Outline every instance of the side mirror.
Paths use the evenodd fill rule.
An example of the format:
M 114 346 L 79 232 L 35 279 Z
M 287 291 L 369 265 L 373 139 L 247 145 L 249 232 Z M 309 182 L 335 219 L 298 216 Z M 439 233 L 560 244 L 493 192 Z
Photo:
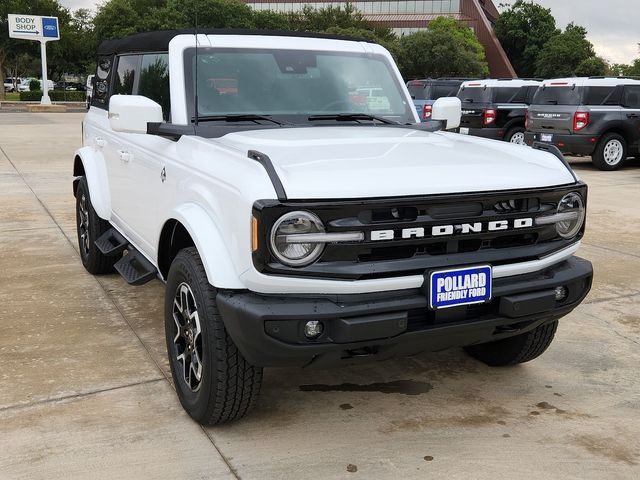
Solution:
M 160 105 L 147 97 L 135 95 L 112 95 L 109 101 L 109 111 L 108 116 L 110 124 L 112 130 L 117 132 L 138 133 L 147 133 L 147 125 L 150 121 L 158 123 L 163 121 L 162 109 Z
M 434 120 L 444 122 L 446 131 L 460 127 L 462 112 L 461 100 L 456 97 L 442 97 L 435 101 L 432 107 L 432 112 L 431 119 Z

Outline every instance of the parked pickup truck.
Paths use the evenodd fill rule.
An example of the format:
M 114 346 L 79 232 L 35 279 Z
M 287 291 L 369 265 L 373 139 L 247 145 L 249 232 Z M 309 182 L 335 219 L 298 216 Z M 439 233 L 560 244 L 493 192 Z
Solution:
M 592 264 L 575 256 L 584 232 L 587 186 L 577 179 L 556 148 L 528 149 L 448 132 L 459 127 L 461 108 L 458 98 L 441 98 L 433 104 L 432 122 L 421 124 L 403 80 L 387 49 L 366 41 L 304 33 L 280 34 L 216 30 L 199 33 L 152 32 L 104 42 L 99 48 L 94 92 L 83 125 L 83 146 L 76 152 L 73 169 L 80 260 L 93 275 L 117 271 L 133 286 L 158 278 L 165 283 L 164 320 L 169 361 L 179 400 L 189 415 L 202 424 L 218 424 L 242 417 L 257 401 L 264 367 L 339 365 L 461 346 L 474 357 L 492 366 L 513 365 L 535 359 L 551 344 L 559 319 L 571 311 L 586 297 L 592 282 Z M 354 100 L 353 92 L 375 77 L 377 91 L 368 101 Z M 233 79 L 234 89 L 222 93 L 210 79 Z

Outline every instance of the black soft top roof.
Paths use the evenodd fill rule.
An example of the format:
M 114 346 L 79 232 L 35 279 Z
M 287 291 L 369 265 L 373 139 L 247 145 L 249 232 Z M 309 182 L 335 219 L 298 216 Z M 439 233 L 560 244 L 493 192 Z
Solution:
M 184 29 L 180 30 L 166 30 L 138 33 L 123 38 L 106 40 L 101 43 L 98 49 L 98 55 L 108 55 L 124 53 L 141 52 L 158 52 L 167 51 L 169 43 L 175 36 L 182 34 L 195 34 L 195 29 Z M 309 32 L 295 32 L 264 30 L 236 29 L 198 29 L 198 34 L 213 35 L 256 35 L 302 37 L 343 40 L 356 41 L 374 43 L 366 39 Z

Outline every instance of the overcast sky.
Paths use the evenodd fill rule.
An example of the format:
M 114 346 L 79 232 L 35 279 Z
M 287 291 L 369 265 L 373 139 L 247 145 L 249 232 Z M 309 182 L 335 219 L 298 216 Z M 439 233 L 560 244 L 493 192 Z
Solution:
M 589 32 L 588 38 L 594 45 L 597 53 L 613 63 L 629 63 L 640 56 L 638 45 L 640 41 L 640 0 L 534 0 L 551 10 L 556 19 L 559 27 L 564 28 L 566 24 L 572 21 L 587 28 Z M 72 9 L 84 7 L 94 10 L 100 2 L 95 0 L 59 0 L 61 4 Z M 494 0 L 494 4 L 505 3 L 513 3 L 514 0 Z

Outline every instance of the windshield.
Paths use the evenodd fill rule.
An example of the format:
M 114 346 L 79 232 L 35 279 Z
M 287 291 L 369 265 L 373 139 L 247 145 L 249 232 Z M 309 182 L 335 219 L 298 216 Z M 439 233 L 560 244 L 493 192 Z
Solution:
M 353 113 L 373 115 L 402 123 L 415 123 L 414 118 L 403 91 L 390 65 L 384 56 L 355 53 L 292 50 L 240 49 L 208 49 L 198 49 L 196 66 L 195 49 L 190 49 L 185 53 L 187 94 L 192 99 L 197 70 L 197 114 L 201 118 L 229 115 L 256 115 L 271 116 L 294 123 L 307 122 L 309 116 Z M 191 118 L 196 114 L 191 100 L 189 104 Z
M 532 104 L 537 105 L 579 105 L 581 100 L 580 89 L 574 86 L 562 87 L 554 87 L 548 86 L 546 87 L 539 88 L 533 99 Z

